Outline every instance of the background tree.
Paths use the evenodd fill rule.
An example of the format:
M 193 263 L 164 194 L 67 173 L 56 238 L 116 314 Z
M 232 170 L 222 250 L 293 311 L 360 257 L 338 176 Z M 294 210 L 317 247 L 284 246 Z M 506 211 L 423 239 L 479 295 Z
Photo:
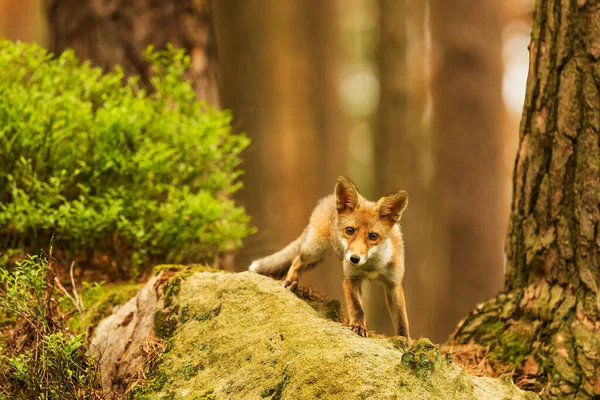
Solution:
M 186 0 L 157 5 L 149 1 L 134 2 L 126 0 L 108 2 L 95 0 L 74 1 L 66 0 L 44 0 L 44 7 L 48 28 L 48 40 L 50 50 L 57 54 L 68 48 L 73 48 L 79 58 L 90 61 L 106 70 L 110 70 L 119 64 L 127 76 L 140 76 L 142 84 L 149 85 L 150 65 L 142 55 L 147 46 L 151 45 L 159 49 L 169 44 L 177 48 L 183 48 L 190 57 L 191 65 L 185 76 L 192 81 L 197 98 L 217 107 L 221 106 L 217 75 L 217 46 L 214 33 L 212 5 L 210 0 Z M 233 252 L 223 251 L 216 254 L 215 266 L 230 270 L 234 270 Z
M 56 54 L 72 47 L 81 59 L 89 60 L 105 69 L 111 69 L 116 65 L 120 65 L 128 76 L 139 75 L 144 83 L 149 84 L 149 63 L 141 56 L 146 47 L 151 44 L 158 48 L 163 48 L 169 43 L 178 48 L 183 48 L 190 55 L 192 64 L 187 77 L 192 80 L 198 99 L 202 99 L 213 105 L 219 105 L 219 99 L 216 78 L 216 46 L 213 33 L 211 2 L 207 0 L 187 0 L 163 3 L 156 3 L 149 1 L 140 1 L 120 0 L 107 2 L 100 0 L 44 0 L 44 8 L 47 20 L 49 49 Z
M 453 338 L 453 343 L 467 343 L 472 340 L 479 344 L 490 347 L 492 357 L 516 367 L 522 381 L 531 384 L 547 398 L 587 399 L 600 397 L 600 365 L 598 361 L 598 349 L 600 345 L 600 271 L 599 258 L 600 232 L 598 224 L 600 220 L 600 88 L 600 1 L 536 1 L 530 47 L 530 68 L 520 130 L 520 143 L 514 176 L 514 190 L 506 249 L 507 260 L 505 292 L 494 299 L 477 307 L 458 328 Z
M 240 194 L 240 200 L 248 209 L 260 231 L 247 242 L 246 249 L 240 253 L 237 264 L 240 270 L 245 269 L 252 259 L 274 252 L 297 237 L 306 225 L 310 214 L 319 198 L 332 192 L 337 175 L 345 172 L 346 139 L 339 103 L 335 87 L 339 48 L 339 31 L 336 18 L 337 1 L 322 2 L 298 0 L 282 1 L 272 0 L 249 1 L 245 0 L 215 4 L 217 40 L 221 49 L 219 66 L 222 79 L 223 105 L 233 111 L 234 123 L 251 137 L 252 143 L 246 153 L 244 188 Z M 340 267 L 329 262 L 312 272 L 305 284 L 314 286 L 337 298 L 342 298 Z
M 441 232 L 440 237 L 435 239 L 435 251 L 440 253 L 445 265 L 438 268 L 432 276 L 447 276 L 447 299 L 436 312 L 440 323 L 436 328 L 446 332 L 451 331 L 461 316 L 470 309 L 474 303 L 494 295 L 501 288 L 503 268 L 502 239 L 505 227 L 505 221 L 500 173 L 501 138 L 503 115 L 500 4 L 494 1 L 430 0 L 432 46 L 433 151 L 435 163 L 435 185 L 434 229 Z
M 436 236 L 444 229 L 437 224 L 437 229 L 433 229 L 435 219 L 432 211 L 435 207 L 431 193 L 432 189 L 430 176 L 432 168 L 431 151 L 431 134 L 424 120 L 428 85 L 425 65 L 429 59 L 424 43 L 425 32 L 427 28 L 426 13 L 427 2 L 411 0 L 402 1 L 390 0 L 379 0 L 380 26 L 379 66 L 380 92 L 380 101 L 377 130 L 374 136 L 375 146 L 375 182 L 376 192 L 382 195 L 397 187 L 407 190 L 411 198 L 408 210 L 403 217 L 402 226 L 405 238 L 407 271 L 404 284 L 407 296 L 407 302 L 412 330 L 424 336 L 442 339 L 446 337 L 438 328 L 438 315 L 433 311 L 445 306 L 447 284 L 443 259 L 436 250 Z M 392 332 L 385 314 L 385 300 L 380 296 L 377 301 L 366 314 L 374 316 L 374 328 L 379 331 Z
M 32 41 L 40 40 L 44 36 L 40 33 L 44 32 L 43 19 L 36 0 L 25 0 L 16 2 L 11 0 L 0 0 L 0 38 L 11 40 Z

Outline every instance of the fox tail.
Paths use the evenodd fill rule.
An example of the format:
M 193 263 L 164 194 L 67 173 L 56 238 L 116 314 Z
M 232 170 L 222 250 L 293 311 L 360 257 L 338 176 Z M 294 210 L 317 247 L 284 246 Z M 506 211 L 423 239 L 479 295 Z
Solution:
M 249 270 L 260 274 L 270 276 L 276 279 L 283 278 L 291 266 L 294 259 L 300 252 L 301 246 L 305 235 L 303 234 L 281 250 L 273 254 L 263 258 L 253 261 L 249 267 Z

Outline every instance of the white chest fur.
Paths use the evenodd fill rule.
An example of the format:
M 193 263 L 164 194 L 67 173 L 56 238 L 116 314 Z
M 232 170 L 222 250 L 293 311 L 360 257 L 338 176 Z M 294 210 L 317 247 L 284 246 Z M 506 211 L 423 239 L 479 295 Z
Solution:
M 369 255 L 367 260 L 363 265 L 357 266 L 345 263 L 345 268 L 349 275 L 370 280 L 389 280 L 390 268 L 388 268 L 394 254 L 391 241 L 389 238 L 387 240 L 374 247 L 369 250 Z

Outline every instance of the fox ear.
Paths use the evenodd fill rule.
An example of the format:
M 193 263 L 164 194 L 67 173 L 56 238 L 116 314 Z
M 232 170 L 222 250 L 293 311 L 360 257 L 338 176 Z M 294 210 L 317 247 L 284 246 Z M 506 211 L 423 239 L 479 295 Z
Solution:
M 356 187 L 352 181 L 348 178 L 344 176 L 340 176 L 337 180 L 335 188 L 336 205 L 336 209 L 340 212 L 346 209 L 355 209 L 359 205 L 360 201 L 358 191 Z
M 393 224 L 399 221 L 401 217 L 403 212 L 407 206 L 408 202 L 408 193 L 403 190 L 397 190 L 382 198 L 378 202 L 378 207 L 377 209 L 381 218 L 389 219 Z

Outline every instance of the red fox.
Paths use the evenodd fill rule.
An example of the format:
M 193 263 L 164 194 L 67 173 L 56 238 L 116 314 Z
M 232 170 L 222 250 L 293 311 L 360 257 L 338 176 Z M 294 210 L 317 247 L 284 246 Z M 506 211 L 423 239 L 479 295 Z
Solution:
M 410 341 L 404 293 L 401 285 L 405 271 L 403 238 L 399 224 L 402 214 L 408 203 L 408 193 L 402 190 L 397 190 L 374 202 L 369 201 L 361 196 L 353 182 L 345 176 L 340 176 L 337 180 L 334 193 L 321 199 L 313 211 L 308 225 L 297 239 L 280 251 L 264 258 L 254 261 L 248 270 L 279 279 L 286 275 L 283 286 L 293 291 L 297 288 L 300 275 L 307 269 L 315 266 L 328 252 L 333 251 L 343 263 L 343 285 L 349 320 L 350 328 L 360 336 L 367 337 L 367 331 L 361 297 L 361 284 L 364 279 L 376 280 L 384 284 L 386 300 L 396 335 L 406 336 Z

